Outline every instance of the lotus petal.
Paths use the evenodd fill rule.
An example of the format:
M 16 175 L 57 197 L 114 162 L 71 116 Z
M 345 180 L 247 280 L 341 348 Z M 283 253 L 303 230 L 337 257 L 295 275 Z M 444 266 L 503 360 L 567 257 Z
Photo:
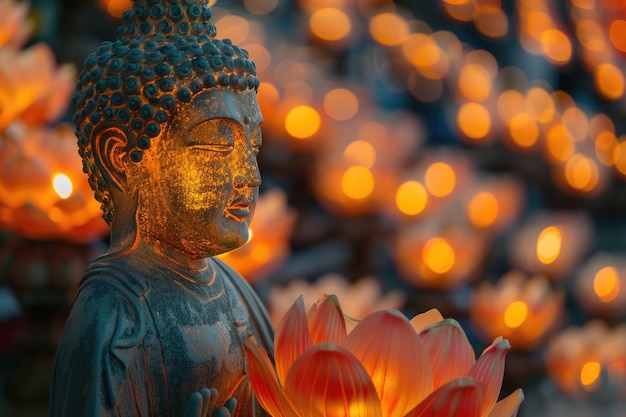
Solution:
M 417 315 L 412 318 L 410 322 L 416 333 L 420 333 L 425 327 L 436 323 L 441 321 L 445 319 L 437 309 L 432 309 Z
M 289 402 L 281 388 L 270 360 L 265 352 L 250 337 L 244 341 L 244 347 L 246 351 L 248 360 L 250 382 L 256 397 L 263 408 L 272 416 L 289 417 L 299 417 Z
M 359 359 L 370 376 L 380 398 L 383 416 L 400 417 L 413 408 L 432 391 L 432 371 L 428 354 L 419 337 L 414 331 L 406 317 L 395 310 L 383 310 L 369 315 L 355 327 L 345 340 L 343 345 Z
M 314 304 L 311 308 L 307 316 L 309 325 L 309 329 L 312 339 L 313 344 L 320 343 L 326 341 L 341 344 L 345 339 L 347 334 L 345 320 L 337 297 L 333 295 L 328 295 Z
M 505 398 L 495 404 L 494 408 L 492 410 L 487 417 L 516 417 L 521 403 L 524 399 L 524 395 L 522 389 L 518 389 Z
M 483 388 L 481 384 L 473 378 L 467 377 L 462 377 L 451 381 L 435 390 L 414 409 L 409 412 L 405 417 L 480 417 L 482 408 L 483 398 Z
M 358 360 L 347 350 L 333 343 L 324 342 L 316 345 L 309 349 L 294 362 L 287 376 L 285 392 L 295 408 L 302 417 L 381 417 L 381 409 L 376 390 L 368 374 Z
M 275 350 L 276 370 L 281 386 L 284 386 L 285 379 L 289 369 L 295 360 L 305 351 L 312 346 L 311 338 L 308 327 L 304 306 L 303 298 L 299 297 L 282 319 L 277 327 L 275 335 Z
M 419 334 L 420 338 L 426 347 L 433 370 L 433 388 L 435 389 L 448 382 L 454 379 L 468 374 L 475 362 L 475 356 L 473 348 L 469 342 L 465 333 L 457 321 L 453 319 L 447 319 L 428 326 Z
M 485 387 L 483 410 L 481 416 L 488 416 L 494 406 L 499 395 L 503 379 L 505 359 L 506 353 L 510 350 L 511 346 L 508 340 L 498 337 L 493 342 L 482 354 L 470 370 L 469 375 L 479 381 Z

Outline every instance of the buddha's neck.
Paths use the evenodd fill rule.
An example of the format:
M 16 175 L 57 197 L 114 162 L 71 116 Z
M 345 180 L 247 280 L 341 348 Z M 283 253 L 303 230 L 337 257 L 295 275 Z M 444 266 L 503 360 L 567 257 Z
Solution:
M 150 245 L 144 242 L 140 242 L 135 249 L 136 253 L 146 255 L 157 263 L 167 268 L 172 269 L 189 278 L 201 284 L 210 284 L 214 277 L 213 269 L 209 267 L 209 258 L 196 259 L 186 256 L 179 251 L 162 246 L 154 245 Z

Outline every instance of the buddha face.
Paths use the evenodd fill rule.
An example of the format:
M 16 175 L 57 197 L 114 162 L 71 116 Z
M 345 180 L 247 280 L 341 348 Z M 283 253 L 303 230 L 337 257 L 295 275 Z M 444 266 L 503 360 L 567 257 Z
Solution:
M 262 118 L 254 91 L 237 92 L 224 88 L 217 88 L 201 93 L 191 102 L 180 107 L 174 120 L 165 128 L 161 137 L 151 145 L 139 167 L 143 184 L 139 184 L 137 220 L 139 237 L 158 251 L 198 259 L 219 254 L 239 247 L 248 240 L 249 226 L 254 210 L 261 180 L 256 157 L 261 143 L 260 125 Z

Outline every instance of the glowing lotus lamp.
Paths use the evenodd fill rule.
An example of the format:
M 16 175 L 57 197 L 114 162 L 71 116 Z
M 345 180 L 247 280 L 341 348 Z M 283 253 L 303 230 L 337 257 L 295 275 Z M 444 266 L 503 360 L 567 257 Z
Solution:
M 350 334 L 346 334 L 342 312 L 336 297 L 327 296 L 305 313 L 302 298 L 297 300 L 278 326 L 275 338 L 276 369 L 271 363 L 265 352 L 251 339 L 245 340 L 245 347 L 248 355 L 251 385 L 261 405 L 274 417 L 354 417 L 369 416 L 380 417 L 395 416 L 416 417 L 420 416 L 507 417 L 515 416 L 523 395 L 520 388 L 496 404 L 504 372 L 504 358 L 510 346 L 506 340 L 498 337 L 476 360 L 473 350 L 460 326 L 452 319 L 445 319 L 435 310 L 416 316 L 410 321 L 397 311 L 385 310 L 373 313 L 360 322 Z
M 470 316 L 472 324 L 485 339 L 490 340 L 497 334 L 510 340 L 513 348 L 525 350 L 532 349 L 540 345 L 560 323 L 563 310 L 564 294 L 552 290 L 548 281 L 543 277 L 537 276 L 527 279 L 524 274 L 518 271 L 513 271 L 500 278 L 495 286 L 485 281 L 475 290 L 470 308 Z

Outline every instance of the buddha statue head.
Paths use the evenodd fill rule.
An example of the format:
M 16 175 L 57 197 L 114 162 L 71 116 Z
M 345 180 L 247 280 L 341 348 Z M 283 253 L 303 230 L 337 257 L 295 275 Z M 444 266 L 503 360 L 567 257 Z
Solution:
M 216 39 L 216 27 L 210 21 L 212 11 L 205 0 L 133 0 L 132 9 L 125 13 L 115 42 L 105 42 L 86 59 L 73 100 L 76 110 L 74 115 L 80 154 L 96 198 L 101 203 L 104 219 L 112 227 L 111 246 L 128 249 L 140 240 L 167 254 L 182 254 L 195 260 L 234 249 L 246 242 L 260 182 L 256 157 L 261 141 L 259 126 L 262 120 L 256 97 L 259 84 L 254 65 L 246 51 L 225 40 Z

